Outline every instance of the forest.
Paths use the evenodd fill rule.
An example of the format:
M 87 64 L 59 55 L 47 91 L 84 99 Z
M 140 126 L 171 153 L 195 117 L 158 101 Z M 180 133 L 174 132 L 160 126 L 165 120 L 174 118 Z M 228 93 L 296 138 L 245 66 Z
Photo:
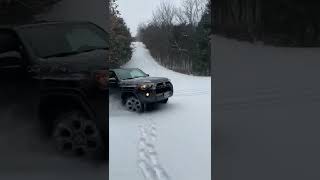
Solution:
M 210 44 L 211 22 L 211 6 L 210 1 L 204 0 L 184 0 L 181 7 L 177 7 L 169 1 L 162 1 L 161 3 L 153 13 L 153 17 L 150 21 L 139 25 L 138 31 L 136 39 L 143 42 L 150 51 L 151 55 L 155 58 L 158 63 L 172 70 L 183 73 L 206 76 L 210 75 Z
M 319 31 L 320 25 L 320 14 L 318 13 L 319 1 L 282 0 L 213 0 L 213 33 L 215 34 L 246 41 L 256 42 L 260 41 L 261 43 L 279 46 L 304 47 L 314 47 L 320 45 Z

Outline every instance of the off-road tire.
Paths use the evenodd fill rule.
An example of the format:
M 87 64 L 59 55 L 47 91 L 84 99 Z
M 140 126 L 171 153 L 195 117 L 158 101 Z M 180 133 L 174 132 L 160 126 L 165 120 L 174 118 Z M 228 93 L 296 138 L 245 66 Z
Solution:
M 103 154 L 107 152 L 105 150 L 106 145 L 102 137 L 102 135 L 99 129 L 94 121 L 88 118 L 83 113 L 76 111 L 71 112 L 63 113 L 55 120 L 53 129 L 52 134 L 52 138 L 57 149 L 61 153 L 68 156 L 80 156 L 85 158 L 94 159 L 102 159 L 107 157 Z
M 125 106 L 127 109 L 128 110 L 134 112 L 143 112 L 145 109 L 145 104 L 142 103 L 137 97 L 133 96 L 130 96 L 126 98 L 125 101 Z
M 165 99 L 159 102 L 165 104 L 168 102 L 168 98 L 166 99 Z

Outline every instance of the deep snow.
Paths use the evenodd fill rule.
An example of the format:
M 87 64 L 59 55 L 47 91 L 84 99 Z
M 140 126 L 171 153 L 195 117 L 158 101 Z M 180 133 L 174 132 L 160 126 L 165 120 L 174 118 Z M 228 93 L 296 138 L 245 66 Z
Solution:
M 109 177 L 113 180 L 124 180 L 128 179 L 133 180 L 196 180 L 207 180 L 211 179 L 211 77 L 199 77 L 186 75 L 171 71 L 157 64 L 151 56 L 149 52 L 141 42 L 132 43 L 135 48 L 132 59 L 123 67 L 136 67 L 153 76 L 169 77 L 174 85 L 174 95 L 169 100 L 168 104 L 160 105 L 154 109 L 141 114 L 126 111 L 117 98 L 111 96 L 109 110 L 110 114 L 109 125 L 109 131 L 110 148 L 109 152 L 110 158 Z

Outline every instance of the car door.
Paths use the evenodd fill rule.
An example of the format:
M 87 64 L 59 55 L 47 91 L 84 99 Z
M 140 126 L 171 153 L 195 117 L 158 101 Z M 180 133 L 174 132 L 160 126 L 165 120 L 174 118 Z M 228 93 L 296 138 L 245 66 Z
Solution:
M 109 88 L 109 94 L 112 95 L 119 95 L 120 93 L 119 84 L 118 84 L 119 82 L 117 77 L 115 73 L 115 72 L 110 70 L 109 73 L 109 78 L 108 76 L 109 82 L 108 84 Z

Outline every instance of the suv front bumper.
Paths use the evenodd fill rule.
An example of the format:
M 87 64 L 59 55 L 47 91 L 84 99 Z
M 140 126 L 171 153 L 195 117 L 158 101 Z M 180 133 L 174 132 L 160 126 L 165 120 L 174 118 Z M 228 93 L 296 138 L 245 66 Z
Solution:
M 173 97 L 173 90 L 171 90 L 161 93 L 156 93 L 156 91 L 154 90 L 149 91 L 151 90 L 147 91 L 142 91 L 138 93 L 137 94 L 138 97 L 142 103 L 156 103 L 162 101 L 171 97 L 172 95 Z

